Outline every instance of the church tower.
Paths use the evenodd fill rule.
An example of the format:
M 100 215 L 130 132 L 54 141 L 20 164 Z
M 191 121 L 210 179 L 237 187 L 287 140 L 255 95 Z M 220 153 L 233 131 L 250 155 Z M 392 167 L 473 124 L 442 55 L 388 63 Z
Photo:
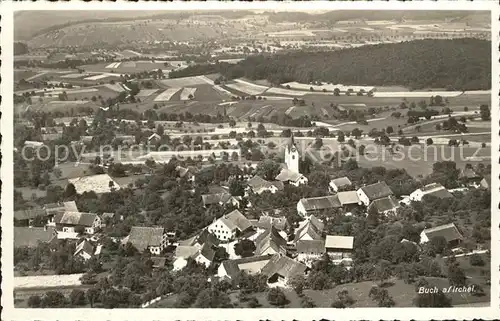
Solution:
M 290 140 L 285 149 L 285 164 L 287 165 L 287 169 L 293 172 L 299 173 L 299 155 L 297 147 L 295 143 L 293 133 L 292 134 Z

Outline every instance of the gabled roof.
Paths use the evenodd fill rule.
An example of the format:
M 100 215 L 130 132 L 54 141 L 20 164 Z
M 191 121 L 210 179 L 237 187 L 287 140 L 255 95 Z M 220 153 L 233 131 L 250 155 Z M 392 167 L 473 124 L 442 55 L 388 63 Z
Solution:
M 128 242 L 132 243 L 140 252 L 146 249 L 151 246 L 160 246 L 163 240 L 164 228 L 162 227 L 139 227 L 136 226 L 132 227 L 129 235 Z
M 246 230 L 251 227 L 252 227 L 252 223 L 238 210 L 234 210 L 228 214 L 223 215 L 219 220 L 224 224 L 233 232 L 236 228 L 237 229 L 242 232 Z
M 296 230 L 295 235 L 295 240 L 296 242 L 302 239 L 305 235 L 309 235 L 313 240 L 321 240 L 322 238 L 322 232 L 324 228 L 324 224 L 318 219 L 313 215 L 311 215 L 308 219 L 306 223 Z
M 76 249 L 74 255 L 75 256 L 82 252 L 92 255 L 94 254 L 94 246 L 89 242 L 85 240 L 81 241 L 76 247 Z
M 66 212 L 58 213 L 55 217 L 55 223 L 58 224 L 70 225 L 81 226 L 91 227 L 98 215 L 93 213 L 73 212 L 65 211 Z
M 337 236 L 327 235 L 326 237 L 325 244 L 325 248 L 344 249 L 352 250 L 353 248 L 354 237 L 352 236 Z
M 347 191 L 343 192 L 340 192 L 335 195 L 338 198 L 339 202 L 342 206 L 352 204 L 361 204 L 361 201 L 356 191 Z
M 260 228 L 267 229 L 271 228 L 271 226 L 276 228 L 278 230 L 284 230 L 288 226 L 288 222 L 285 216 L 279 217 L 273 217 L 266 215 L 262 215 L 256 223 L 256 227 Z
M 377 183 L 365 186 L 360 188 L 365 194 L 369 199 L 371 201 L 388 196 L 393 195 L 393 193 L 389 186 L 384 182 L 379 182 Z
M 182 258 L 186 259 L 193 256 L 194 255 L 199 252 L 199 248 L 198 246 L 184 245 L 178 245 L 175 252 L 175 257 L 178 258 Z
M 196 256 L 201 255 L 211 262 L 214 260 L 215 254 L 215 250 L 213 249 L 211 244 L 207 243 L 205 243 L 201 249 L 199 251 Z
M 391 195 L 386 197 L 374 200 L 369 206 L 368 210 L 369 210 L 373 207 L 375 207 L 378 212 L 381 213 L 398 208 L 400 205 L 396 198 Z
M 296 244 L 297 253 L 314 254 L 321 254 L 325 253 L 325 241 L 323 240 L 299 240 Z
M 286 252 L 286 248 L 287 241 L 279 234 L 278 230 L 272 227 L 259 235 L 255 240 L 256 249 L 255 253 L 259 255 L 265 252 L 268 248 L 272 248 L 275 252 L 282 253 Z
M 450 198 L 454 196 L 445 188 L 445 187 L 438 183 L 431 183 L 420 188 L 420 190 L 423 194 L 424 196 L 429 195 L 440 198 Z
M 251 188 L 253 189 L 270 188 L 274 185 L 268 181 L 257 175 L 248 180 L 247 183 L 247 185 Z
M 262 268 L 261 274 L 265 275 L 269 278 L 276 274 L 277 274 L 287 279 L 290 279 L 297 275 L 301 275 L 305 273 L 307 269 L 307 266 L 301 263 L 283 255 L 275 254 L 268 263 L 267 265 Z
M 331 180 L 330 183 L 330 185 L 334 185 L 338 187 L 341 187 L 351 185 L 352 183 L 349 179 L 348 177 L 339 177 L 341 178 L 336 178 Z
M 275 179 L 282 182 L 289 182 L 287 181 L 295 182 L 299 181 L 303 176 L 302 174 L 295 172 L 285 168 L 284 167 L 278 175 L 277 175 Z
M 272 257 L 272 255 L 264 255 L 262 256 L 255 256 L 244 258 L 232 260 L 227 260 L 222 262 L 222 266 L 223 265 L 226 272 L 232 279 L 236 278 L 241 270 L 240 265 L 257 262 L 264 262 L 262 263 L 268 262 Z M 255 272 L 257 271 L 252 271 Z
M 202 195 L 202 199 L 204 206 L 208 205 L 217 204 L 226 204 L 229 200 L 233 199 L 232 198 L 231 194 L 224 192 L 225 193 L 208 194 L 204 194 Z
M 430 241 L 433 237 L 436 237 L 441 236 L 445 238 L 447 242 L 450 242 L 456 240 L 460 240 L 464 238 L 458 230 L 454 223 L 450 223 L 448 224 L 447 224 L 423 230 L 423 232 L 427 237 Z
M 28 209 L 15 211 L 14 214 L 14 219 L 17 220 L 28 220 L 36 218 L 38 216 L 44 216 L 44 218 L 47 214 L 45 210 L 41 208 L 35 208 L 31 209 Z
M 473 170 L 474 169 L 467 167 L 469 168 L 464 168 L 461 172 L 460 176 L 463 177 L 470 179 L 476 179 L 481 177 Z
M 319 210 L 331 208 L 337 208 L 341 207 L 341 203 L 336 195 L 330 195 L 326 196 L 310 198 L 304 198 L 298 201 L 302 204 L 302 205 L 305 210 L 308 211 L 315 210 Z
M 25 247 L 36 247 L 39 242 L 46 243 L 50 242 L 56 235 L 55 229 L 52 227 L 43 228 L 35 227 L 14 227 L 14 248 Z

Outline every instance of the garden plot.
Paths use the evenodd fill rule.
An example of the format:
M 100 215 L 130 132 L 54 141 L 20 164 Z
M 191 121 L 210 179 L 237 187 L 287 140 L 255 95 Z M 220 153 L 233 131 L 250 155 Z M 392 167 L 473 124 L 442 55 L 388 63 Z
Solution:
M 285 112 L 285 115 L 289 115 L 295 108 L 295 106 L 293 106 L 289 107 Z
M 266 91 L 269 87 L 258 85 L 239 79 L 234 79 L 235 83 L 230 84 L 226 84 L 226 86 L 232 89 L 245 93 L 249 95 L 259 95 Z
M 49 102 L 49 105 L 77 105 L 86 104 L 90 102 L 86 100 L 69 100 L 67 101 L 53 101 Z
M 18 277 L 14 277 L 14 288 L 17 289 L 38 288 L 59 287 L 64 286 L 68 286 L 81 285 L 80 277 L 84 274 L 70 274 L 66 275 L 42 275 L 34 276 Z
M 107 69 L 114 69 L 118 68 L 121 64 L 121 62 L 114 62 L 116 63 L 112 63 L 104 67 Z
M 375 89 L 375 87 L 371 86 L 357 86 L 353 85 L 331 84 L 315 85 L 307 84 L 296 82 L 283 83 L 282 86 L 288 86 L 293 89 L 303 90 L 310 91 L 311 86 L 314 91 L 321 91 L 325 90 L 331 92 L 338 88 L 341 92 L 347 92 L 350 88 L 354 92 L 358 92 L 363 89 L 366 93 Z
M 311 92 L 302 91 L 298 91 L 282 88 L 274 87 L 270 87 L 266 92 L 266 93 L 273 94 L 277 94 L 293 96 L 303 96 L 307 94 L 310 94 Z M 270 99 L 270 97 L 266 97 L 269 99 Z
M 198 88 L 192 88 L 186 87 L 184 88 L 183 88 L 181 93 L 180 95 L 180 99 L 183 100 L 189 100 L 193 98 L 194 98 L 194 95 L 197 89 Z M 190 97 L 191 95 L 191 98 Z
M 213 88 L 218 92 L 222 94 L 229 95 L 229 96 L 233 96 L 233 93 L 232 93 L 219 85 L 214 85 Z
M 104 84 L 103 86 L 113 91 L 118 92 L 122 92 L 126 90 L 121 86 L 120 85 L 115 83 L 116 84 Z
M 176 93 L 182 89 L 183 88 L 179 88 L 175 87 L 177 88 L 169 88 L 164 91 L 157 96 L 154 100 L 155 101 L 169 101 Z
M 92 74 L 86 73 L 72 73 L 68 74 L 61 76 L 61 78 L 68 79 L 74 79 L 86 77 L 90 76 Z
M 43 72 L 32 76 L 28 78 L 26 78 L 26 81 L 31 81 L 48 73 L 49 72 Z
M 212 80 L 211 80 L 205 76 L 193 76 L 191 77 L 175 78 L 163 80 L 161 80 L 161 83 L 167 86 L 172 87 L 186 87 L 199 85 L 208 84 L 212 85 L 214 84 Z
M 82 94 L 95 92 L 100 91 L 96 88 L 89 88 L 73 90 L 69 90 L 59 89 L 60 88 L 50 91 L 46 91 L 45 94 L 50 96 L 51 95 L 56 95 L 61 94 L 65 91 L 67 95 L 78 94 Z
M 459 96 L 463 94 L 463 92 L 457 91 L 436 91 L 418 92 L 415 91 L 411 92 L 374 92 L 372 97 L 385 98 L 389 97 L 394 98 L 427 98 L 438 95 L 444 97 L 455 97 Z
M 132 61 L 127 61 L 129 62 L 123 62 L 120 66 L 123 68 L 133 68 L 137 67 L 137 63 Z
M 158 89 L 143 89 L 139 91 L 139 93 L 135 96 L 138 97 L 147 97 L 158 91 Z
M 134 55 L 138 56 L 142 56 L 142 54 L 134 51 L 132 50 L 125 50 L 125 51 L 133 54 Z

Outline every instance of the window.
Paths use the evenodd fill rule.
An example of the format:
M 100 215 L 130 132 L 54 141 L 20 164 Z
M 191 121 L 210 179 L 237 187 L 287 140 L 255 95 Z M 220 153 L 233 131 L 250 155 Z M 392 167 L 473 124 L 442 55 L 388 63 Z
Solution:
M 292 155 L 292 160 L 296 159 L 295 158 L 295 155 Z

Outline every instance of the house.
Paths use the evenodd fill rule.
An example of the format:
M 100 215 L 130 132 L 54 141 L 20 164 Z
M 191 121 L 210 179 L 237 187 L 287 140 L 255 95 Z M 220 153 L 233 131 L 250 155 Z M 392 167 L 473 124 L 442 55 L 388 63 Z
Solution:
M 17 226 L 32 226 L 36 218 L 40 218 L 45 223 L 50 220 L 47 218 L 47 214 L 45 210 L 42 208 L 30 208 L 32 209 L 27 209 L 14 211 L 14 225 Z
M 76 249 L 73 255 L 75 257 L 81 257 L 85 262 L 89 259 L 94 255 L 95 251 L 94 247 L 89 241 L 85 240 L 82 240 L 76 247 Z
M 267 265 L 273 255 L 263 255 L 261 256 L 255 256 L 249 257 L 233 260 L 226 260 L 222 262 L 219 266 L 217 276 L 221 278 L 225 278 L 233 280 L 237 279 L 241 271 L 243 271 L 251 275 L 255 274 L 260 273 L 263 267 Z
M 481 180 L 480 185 L 480 186 L 484 188 L 489 189 L 491 188 L 490 183 L 491 185 L 491 175 L 487 175 Z
M 337 192 L 341 189 L 346 188 L 352 185 L 352 182 L 346 177 L 339 177 L 341 178 L 336 178 L 331 180 L 329 184 L 330 191 L 333 192 Z
M 160 227 L 143 227 L 133 226 L 129 234 L 122 242 L 123 244 L 130 243 L 139 251 L 142 252 L 148 249 L 152 255 L 159 255 L 168 244 L 166 234 L 164 234 L 164 228 Z
M 462 235 L 457 228 L 454 223 L 447 224 L 431 228 L 425 229 L 421 232 L 420 237 L 420 245 L 429 242 L 432 238 L 437 237 L 444 237 L 446 241 L 450 247 L 456 247 L 463 239 Z
M 297 204 L 297 211 L 299 215 L 306 216 L 317 211 L 333 208 L 344 208 L 348 210 L 358 206 L 363 205 L 356 192 L 357 191 L 347 191 L 345 192 L 340 192 L 334 195 L 330 195 L 312 198 L 305 198 L 300 200 Z
M 452 198 L 453 196 L 445 187 L 438 183 L 431 183 L 420 188 L 415 190 L 415 191 L 410 194 L 410 200 L 413 201 L 422 201 L 423 197 L 426 195 L 428 195 L 436 197 L 443 199 L 444 198 Z
M 303 222 L 295 232 L 295 236 L 294 241 L 297 242 L 301 240 L 320 240 L 324 238 L 322 236 L 324 228 L 324 224 L 317 218 L 312 214 L 307 220 Z
M 226 214 L 221 217 L 208 226 L 208 231 L 216 236 L 219 240 L 224 241 L 229 241 L 235 238 L 237 235 L 249 230 L 252 226 L 251 222 L 240 212 L 238 210 L 234 210 L 228 214 Z
M 354 242 L 354 237 L 350 236 L 339 236 L 327 235 L 325 241 L 325 250 L 334 260 L 350 259 L 352 255 Z
M 273 226 L 259 235 L 258 235 L 255 241 L 256 248 L 255 255 L 266 255 L 279 253 L 286 254 L 287 250 L 286 246 L 287 242 Z
M 461 171 L 460 176 L 460 178 L 466 181 L 468 185 L 469 184 L 471 185 L 475 185 L 479 184 L 482 179 L 482 177 L 475 172 L 472 167 L 466 167 Z
M 276 180 L 284 183 L 289 184 L 296 186 L 302 185 L 308 183 L 308 179 L 303 175 L 297 172 L 294 172 L 288 169 L 284 168 L 283 168 L 280 173 L 276 176 Z
M 369 206 L 372 201 L 388 196 L 393 195 L 393 193 L 389 186 L 384 182 L 380 182 L 362 187 L 357 190 L 358 197 L 365 206 Z
M 263 268 L 260 273 L 266 276 L 269 283 L 274 283 L 278 282 L 282 284 L 286 284 L 289 280 L 299 275 L 304 275 L 308 270 L 307 266 L 286 256 L 279 254 L 275 254 Z
M 282 190 L 284 186 L 282 181 L 278 181 L 274 182 L 270 182 L 257 175 L 247 181 L 247 192 L 251 190 L 252 192 L 256 194 L 260 194 L 266 191 L 268 191 L 274 194 L 275 193 L 279 190 Z
M 47 223 L 49 225 L 55 225 L 55 216 L 60 213 L 67 211 L 68 212 L 79 212 L 78 208 L 75 201 L 67 201 L 69 202 L 50 203 L 43 205 L 43 207 L 46 213 Z
M 302 257 L 318 257 L 324 254 L 326 250 L 325 249 L 325 240 L 300 240 L 295 244 L 297 251 L 298 255 Z
M 54 220 L 57 231 L 61 231 L 67 233 L 82 233 L 92 235 L 100 228 L 101 224 L 101 219 L 97 214 L 91 213 L 75 212 L 65 211 L 56 215 Z
M 259 220 L 255 220 L 254 226 L 259 229 L 269 229 L 273 227 L 279 231 L 284 231 L 289 227 L 287 218 L 285 216 L 277 217 L 272 217 L 267 215 L 263 215 L 259 217 Z
M 119 190 L 120 186 L 107 174 L 100 174 L 88 176 L 69 179 L 68 182 L 74 185 L 77 193 L 82 194 L 85 192 L 94 192 L 97 194 L 107 193 L 115 190 Z
M 397 200 L 394 196 L 391 195 L 389 196 L 374 200 L 368 207 L 368 213 L 373 208 L 380 214 L 382 214 L 387 215 L 391 213 L 395 213 L 396 211 L 400 206 L 399 202 Z
M 57 237 L 56 234 L 55 228 L 51 227 L 19 227 L 15 226 L 14 229 L 14 248 L 20 248 L 24 247 L 33 248 L 37 247 L 39 243 L 48 243 Z
M 207 194 L 203 194 L 202 197 L 203 206 L 208 207 L 212 205 L 220 205 L 222 206 L 227 205 L 231 205 L 237 207 L 239 207 L 240 202 L 237 198 L 226 192 L 221 192 L 223 193 Z
M 208 243 L 205 243 L 201 249 L 192 256 L 193 259 L 198 263 L 203 265 L 207 268 L 211 265 L 214 259 L 215 255 L 215 250 L 214 250 L 212 245 Z
M 194 171 L 191 166 L 186 168 L 181 166 L 177 166 L 176 168 L 176 172 L 177 172 L 180 178 L 184 178 L 188 181 L 192 183 L 194 183 L 195 179 Z

